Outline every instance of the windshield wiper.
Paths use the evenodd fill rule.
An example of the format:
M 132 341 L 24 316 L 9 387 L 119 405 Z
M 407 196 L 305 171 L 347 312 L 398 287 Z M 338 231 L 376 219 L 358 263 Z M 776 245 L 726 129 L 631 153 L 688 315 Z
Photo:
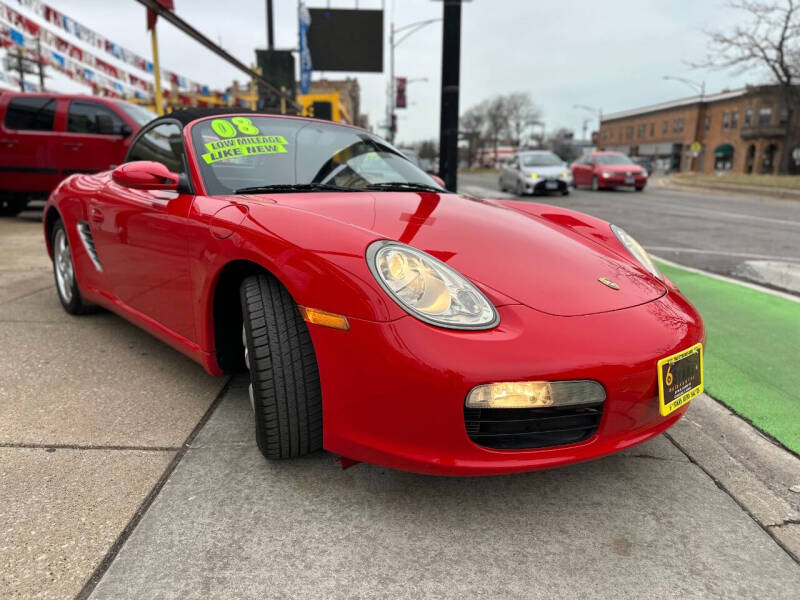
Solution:
M 362 188 L 353 188 L 321 183 L 307 183 L 303 184 L 278 184 L 238 188 L 233 192 L 236 194 L 261 193 L 280 193 L 303 192 L 340 191 L 366 191 Z
M 376 183 L 365 186 L 365 189 L 379 191 L 422 191 L 438 193 L 446 193 L 446 191 L 438 187 L 431 185 L 421 183 L 399 182 L 384 182 L 382 183 Z

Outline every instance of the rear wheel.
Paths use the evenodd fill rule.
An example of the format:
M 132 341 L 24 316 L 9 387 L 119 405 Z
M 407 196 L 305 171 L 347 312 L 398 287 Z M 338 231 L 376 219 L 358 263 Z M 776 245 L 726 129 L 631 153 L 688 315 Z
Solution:
M 95 306 L 88 303 L 82 296 L 78 288 L 70 246 L 63 222 L 59 219 L 53 226 L 51 237 L 51 245 L 53 252 L 53 264 L 56 289 L 62 305 L 67 312 L 74 315 L 86 314 L 95 310 Z
M 250 399 L 254 412 L 257 442 L 262 454 L 269 459 L 290 458 L 304 455 L 322 448 L 322 401 L 317 363 L 309 331 L 288 291 L 273 277 L 259 275 L 249 277 L 241 283 L 240 291 L 243 319 L 243 340 L 245 347 L 245 361 L 250 373 Z
M 591 189 L 594 191 L 598 191 L 600 189 L 598 177 L 595 174 L 592 179 L 591 185 Z

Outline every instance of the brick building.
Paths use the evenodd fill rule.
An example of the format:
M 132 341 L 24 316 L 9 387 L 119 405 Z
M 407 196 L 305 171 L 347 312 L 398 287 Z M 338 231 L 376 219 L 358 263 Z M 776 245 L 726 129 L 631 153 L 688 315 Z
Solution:
M 787 112 L 784 108 L 778 86 L 749 86 L 744 88 L 701 97 L 697 96 L 631 110 L 604 115 L 599 134 L 598 145 L 601 149 L 621 151 L 632 156 L 650 157 L 656 169 L 662 171 L 697 171 L 707 173 L 731 171 L 738 173 L 776 173 L 779 166 Z M 792 159 L 790 169 L 794 173 L 800 172 L 800 164 Z M 795 123 L 800 125 L 800 111 L 795 110 Z

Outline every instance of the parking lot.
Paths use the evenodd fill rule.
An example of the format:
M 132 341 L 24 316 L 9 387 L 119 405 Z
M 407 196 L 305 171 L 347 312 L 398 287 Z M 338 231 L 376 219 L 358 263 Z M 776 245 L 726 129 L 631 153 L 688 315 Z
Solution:
M 705 395 L 694 401 L 686 418 L 665 435 L 616 456 L 557 470 L 490 478 L 442 478 L 414 475 L 362 464 L 343 471 L 333 455 L 321 452 L 302 460 L 266 463 L 256 448 L 244 380 L 208 377 L 200 367 L 116 316 L 105 312 L 78 318 L 66 315 L 58 303 L 41 233 L 40 214 L 32 210 L 15 219 L 0 219 L 0 329 L 6 342 L 0 404 L 0 598 L 18 598 L 413 597 L 749 597 L 796 598 L 800 583 L 800 492 L 800 461 Z

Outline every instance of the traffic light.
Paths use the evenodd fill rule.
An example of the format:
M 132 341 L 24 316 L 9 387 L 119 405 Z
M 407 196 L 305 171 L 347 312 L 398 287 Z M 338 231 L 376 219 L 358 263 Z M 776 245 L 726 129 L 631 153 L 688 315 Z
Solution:
M 396 108 L 406 108 L 407 106 L 406 94 L 407 78 L 405 77 L 396 77 L 396 100 L 395 104 Z

